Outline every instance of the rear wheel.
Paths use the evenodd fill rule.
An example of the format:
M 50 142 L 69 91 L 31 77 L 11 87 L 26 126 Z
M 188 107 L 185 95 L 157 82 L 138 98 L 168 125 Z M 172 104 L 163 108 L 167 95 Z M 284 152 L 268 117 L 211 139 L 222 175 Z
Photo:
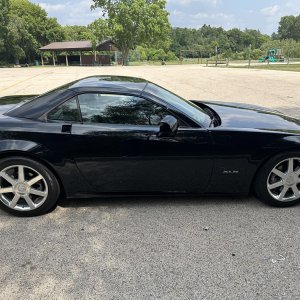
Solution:
M 0 204 L 4 210 L 12 214 L 20 216 L 36 216 L 46 213 L 54 207 L 57 201 L 60 192 L 59 185 L 56 178 L 50 170 L 40 163 L 31 159 L 19 157 L 13 157 L 0 160 Z
M 260 171 L 255 181 L 255 190 L 257 195 L 260 200 L 271 205 L 279 207 L 288 207 L 300 202 L 300 153 L 285 153 L 287 154 L 278 155 L 267 162 Z

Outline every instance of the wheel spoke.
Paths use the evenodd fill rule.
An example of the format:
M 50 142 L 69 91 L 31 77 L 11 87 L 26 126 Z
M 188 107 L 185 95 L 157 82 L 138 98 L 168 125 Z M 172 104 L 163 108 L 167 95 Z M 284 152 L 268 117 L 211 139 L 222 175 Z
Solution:
M 9 206 L 9 207 L 14 208 L 15 208 L 15 207 L 17 204 L 20 198 L 20 196 L 16 194 L 12 200 L 10 201 Z
M 27 184 L 30 186 L 34 185 L 34 184 L 43 179 L 44 178 L 40 175 L 37 176 L 28 181 Z
M 293 192 L 295 196 L 295 197 L 299 198 L 300 197 L 300 193 L 296 185 L 295 185 L 293 186 L 292 187 Z
M 29 194 L 33 194 L 39 196 L 45 197 L 47 194 L 46 192 L 38 190 L 31 188 Z
M 48 193 L 48 186 L 46 181 L 44 177 L 39 172 L 33 168 L 23 164 L 22 163 L 16 164 L 12 164 L 4 169 L 0 170 L 0 202 L 1 202 L 8 207 L 13 210 L 22 211 L 27 211 L 34 210 L 43 205 L 47 201 Z
M 267 181 L 267 189 L 269 193 L 273 199 L 279 202 L 291 202 L 297 199 L 300 199 L 300 157 L 290 156 L 281 161 L 278 162 L 270 172 Z
M 283 179 L 283 177 L 284 179 L 286 175 L 282 172 L 277 169 L 274 168 L 272 171 L 274 174 Z
M 13 188 L 12 187 L 9 187 L 5 188 L 1 188 L 0 190 L 0 194 L 11 193 L 13 192 Z
M 292 173 L 294 169 L 294 163 L 293 158 L 290 158 L 288 161 L 288 173 Z
M 25 178 L 24 170 L 24 166 L 20 165 L 18 167 L 18 181 L 20 182 L 24 182 Z
M 4 179 L 12 185 L 14 185 L 16 182 L 17 181 L 12 178 L 6 173 L 2 171 L 1 173 L 0 171 L 0 177 L 4 178 Z
M 27 203 L 31 209 L 35 209 L 36 208 L 35 205 L 31 199 L 27 194 L 25 197 L 24 195 L 24 198 Z
M 283 181 L 281 181 L 268 185 L 268 188 L 271 189 L 271 190 L 281 186 L 283 186 Z
M 287 192 L 289 188 L 285 186 L 284 187 L 281 192 L 279 196 L 279 200 L 281 200 L 282 201 Z

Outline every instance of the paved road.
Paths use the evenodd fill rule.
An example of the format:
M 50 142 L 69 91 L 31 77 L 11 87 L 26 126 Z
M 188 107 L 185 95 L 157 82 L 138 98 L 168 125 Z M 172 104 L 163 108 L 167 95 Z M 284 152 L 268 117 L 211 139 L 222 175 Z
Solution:
M 135 299 L 139 300 L 164 299 L 176 300 L 195 299 L 278 299 L 300 300 L 300 205 L 292 208 L 278 209 L 265 206 L 252 197 L 212 197 L 192 198 L 188 197 L 150 198 L 136 198 L 71 200 L 62 202 L 52 213 L 41 217 L 24 219 L 11 217 L 0 210 L 0 299 Z M 238 72 L 210 69 L 189 66 L 174 68 L 123 68 L 104 68 L 106 73 L 121 72 L 144 76 L 176 90 L 191 86 L 190 90 L 180 90 L 188 97 L 204 94 L 207 99 L 233 100 L 238 99 L 242 102 L 253 101 L 269 103 L 269 107 L 284 106 L 294 114 L 300 102 L 299 85 L 295 86 L 296 78 L 293 72 L 260 73 L 244 70 Z M 73 69 L 59 68 L 54 71 L 46 68 L 32 70 L 0 70 L 0 75 L 6 74 L 0 89 L 2 95 L 10 93 L 31 93 L 40 92 L 62 82 L 94 72 L 94 68 Z M 268 73 L 272 79 L 283 76 L 275 92 L 258 85 L 262 81 L 266 85 Z M 166 74 L 174 74 L 176 79 L 189 73 L 190 77 L 178 86 Z M 213 82 L 216 77 L 218 81 L 217 85 L 202 86 L 201 81 Z M 200 92 L 196 92 L 195 74 L 200 74 L 199 79 Z M 245 90 L 247 77 L 252 83 L 251 88 Z M 229 84 L 227 89 L 218 89 L 223 84 Z M 41 70 L 52 74 L 37 75 Z M 50 80 L 61 76 L 61 81 Z M 162 77 L 157 77 L 159 72 L 164 72 Z M 269 100 L 274 92 L 274 102 Z
M 13 218 L 5 213 L 0 211 L 0 235 L 1 245 L 0 268 L 0 298 L 4 300 L 9 299 L 171 299 L 300 299 L 300 237 L 299 206 L 286 209 L 269 208 L 252 198 L 226 198 L 147 198 L 80 200 L 66 201 L 49 215 L 28 219 Z

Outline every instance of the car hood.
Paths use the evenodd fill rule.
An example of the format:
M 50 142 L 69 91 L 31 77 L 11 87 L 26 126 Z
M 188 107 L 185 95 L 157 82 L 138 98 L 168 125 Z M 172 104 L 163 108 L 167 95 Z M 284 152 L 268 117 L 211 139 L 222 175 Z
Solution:
M 254 105 L 243 104 L 239 103 L 227 102 L 217 102 L 213 101 L 211 102 L 201 102 L 205 106 L 213 110 L 218 114 L 221 119 L 221 127 L 240 128 L 247 128 L 265 130 L 275 131 L 294 132 L 300 132 L 300 121 L 293 117 L 289 116 L 277 111 L 262 107 Z M 201 107 L 200 103 L 199 101 L 191 101 L 193 102 Z

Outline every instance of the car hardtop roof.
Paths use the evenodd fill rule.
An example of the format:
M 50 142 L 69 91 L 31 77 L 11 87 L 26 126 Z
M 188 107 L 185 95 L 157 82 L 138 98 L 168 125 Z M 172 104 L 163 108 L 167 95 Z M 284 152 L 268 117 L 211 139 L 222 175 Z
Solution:
M 13 117 L 37 119 L 61 103 L 80 93 L 86 93 L 90 92 L 95 93 L 100 92 L 121 92 L 139 95 L 143 92 L 149 81 L 139 78 L 133 77 L 119 76 L 103 75 L 101 76 L 92 76 L 80 79 L 69 83 L 59 87 L 35 98 L 28 102 L 14 108 L 6 113 L 6 115 Z
M 92 76 L 81 79 L 70 83 L 67 88 L 71 90 L 78 90 L 96 88 L 94 89 L 100 88 L 107 89 L 114 89 L 133 90 L 142 92 L 146 86 L 148 82 L 147 80 L 135 77 L 123 76 L 101 75 L 99 76 Z

